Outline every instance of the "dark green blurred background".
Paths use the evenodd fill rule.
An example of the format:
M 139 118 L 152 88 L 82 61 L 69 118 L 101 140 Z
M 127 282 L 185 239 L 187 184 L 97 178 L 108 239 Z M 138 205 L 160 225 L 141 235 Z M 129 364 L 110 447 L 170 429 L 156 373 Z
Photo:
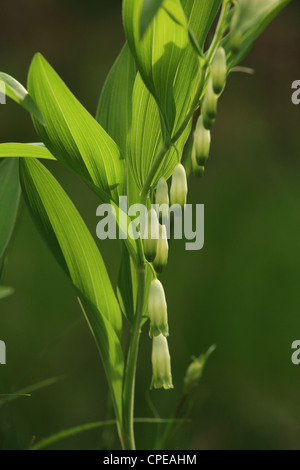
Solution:
M 300 108 L 291 104 L 291 82 L 300 78 L 299 61 L 300 57 L 299 2 L 293 2 L 269 27 L 244 62 L 257 70 L 255 76 L 233 73 L 220 103 L 218 117 L 213 133 L 212 154 L 203 180 L 190 179 L 189 202 L 205 203 L 205 247 L 199 252 L 185 252 L 183 242 L 172 242 L 168 267 L 162 277 L 167 296 L 171 333 L 170 342 L 175 390 L 149 392 L 151 377 L 151 345 L 146 329 L 142 336 L 137 383 L 136 416 L 153 416 L 151 407 L 155 406 L 162 417 L 170 416 L 180 396 L 183 377 L 191 355 L 198 355 L 215 342 L 217 349 L 209 361 L 202 382 L 195 395 L 191 414 L 192 422 L 176 433 L 172 442 L 172 447 L 200 449 L 300 449 L 300 367 L 291 363 L 291 343 L 300 337 L 300 191 L 299 134 Z M 49 377 L 62 377 L 58 383 L 12 403 L 0 409 L 0 448 L 15 449 L 27 447 L 34 436 L 40 438 L 70 426 L 111 417 L 112 413 L 108 405 L 107 386 L 97 351 L 68 281 L 52 258 L 23 205 L 16 233 L 10 249 L 9 262 L 5 283 L 15 288 L 15 295 L 0 303 L 0 338 L 7 344 L 7 365 L 0 367 L 0 393 L 8 393 Z M 84 105 L 94 114 L 102 84 L 124 41 L 121 20 L 121 1 L 21 0 L 16 3 L 5 0 L 1 2 L 0 69 L 25 83 L 30 60 L 36 51 L 42 52 Z M 10 101 L 4 106 L 0 106 L 1 142 L 12 141 L 28 142 L 37 140 L 29 116 Z M 94 235 L 97 221 L 95 214 L 97 201 L 74 175 L 53 163 L 48 165 L 72 197 Z M 118 446 L 114 429 L 89 432 L 60 443 L 55 448 L 87 449 Z M 117 277 L 119 253 L 118 244 L 107 242 L 99 244 L 113 279 Z M 137 443 L 140 448 L 153 448 L 157 426 L 137 424 Z

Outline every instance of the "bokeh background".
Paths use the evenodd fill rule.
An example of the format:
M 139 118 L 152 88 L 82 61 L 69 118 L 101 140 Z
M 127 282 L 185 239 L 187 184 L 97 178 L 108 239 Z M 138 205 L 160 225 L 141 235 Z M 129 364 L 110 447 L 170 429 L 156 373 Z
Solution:
M 171 331 L 170 342 L 175 390 L 149 392 L 151 377 L 151 344 L 146 329 L 143 333 L 137 379 L 136 416 L 153 416 L 154 410 L 162 417 L 170 417 L 181 395 L 183 377 L 192 355 L 198 355 L 214 343 L 218 347 L 206 366 L 203 378 L 190 404 L 191 422 L 176 431 L 168 447 L 195 449 L 300 449 L 300 367 L 291 363 L 291 343 L 300 337 L 300 191 L 299 134 L 300 108 L 291 104 L 291 82 L 300 78 L 299 61 L 300 57 L 299 2 L 294 1 L 277 18 L 257 42 L 244 63 L 256 70 L 255 76 L 232 73 L 219 106 L 218 117 L 213 132 L 212 152 L 203 180 L 191 179 L 189 183 L 189 203 L 205 203 L 205 247 L 199 252 L 185 252 L 183 242 L 172 242 L 168 267 L 162 277 L 167 297 Z M 93 339 L 83 319 L 72 289 L 35 228 L 23 203 L 10 253 L 5 283 L 15 288 L 15 294 L 0 303 L 0 338 L 7 344 L 7 365 L 0 367 L 0 393 L 9 393 L 51 377 L 58 377 L 57 383 L 33 393 L 31 398 L 22 398 L 0 408 L 0 449 L 25 449 L 32 441 L 78 424 L 112 417 L 104 374 Z M 121 18 L 121 1 L 75 0 L 1 0 L 0 69 L 25 83 L 30 60 L 36 51 L 42 52 L 89 111 L 94 114 L 103 82 L 124 41 Z M 37 139 L 29 116 L 11 101 L 0 107 L 0 142 L 29 142 Z M 97 200 L 76 177 L 53 162 L 49 166 L 72 198 L 91 229 L 95 234 Z M 53 448 L 84 449 L 118 447 L 115 430 L 111 428 L 86 433 L 59 443 Z M 114 282 L 118 278 L 119 244 L 105 241 L 100 247 Z M 138 448 L 153 448 L 158 430 L 156 425 L 136 424 Z

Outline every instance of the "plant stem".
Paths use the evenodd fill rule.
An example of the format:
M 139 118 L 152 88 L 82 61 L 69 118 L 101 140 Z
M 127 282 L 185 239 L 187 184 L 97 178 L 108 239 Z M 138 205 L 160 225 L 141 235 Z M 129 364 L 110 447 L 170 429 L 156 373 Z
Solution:
M 124 402 L 124 419 L 122 437 L 122 445 L 124 450 L 135 450 L 134 423 L 134 406 L 135 384 L 136 371 L 140 333 L 140 327 L 144 304 L 145 282 L 145 267 L 143 263 L 137 268 L 138 286 L 138 294 L 135 320 L 132 332 L 128 354 L 124 382 L 124 394 L 123 398 Z
M 138 287 L 137 309 L 127 358 L 123 392 L 124 413 L 122 431 L 120 437 L 123 449 L 128 450 L 135 450 L 134 421 L 134 406 L 135 384 L 136 371 L 138 352 L 140 333 L 140 327 L 144 303 L 145 283 L 145 266 L 143 258 L 139 252 L 140 263 L 137 267 Z M 203 66 L 201 68 L 201 73 L 200 78 L 194 98 L 188 112 L 174 135 L 168 140 L 163 143 L 157 155 L 146 179 L 140 195 L 140 202 L 145 205 L 151 185 L 157 171 L 166 154 L 181 136 L 192 118 L 199 104 L 205 85 L 208 67 L 213 59 L 216 50 L 222 37 L 224 24 L 227 12 L 230 5 L 230 0 L 224 0 L 214 38 L 207 52 Z

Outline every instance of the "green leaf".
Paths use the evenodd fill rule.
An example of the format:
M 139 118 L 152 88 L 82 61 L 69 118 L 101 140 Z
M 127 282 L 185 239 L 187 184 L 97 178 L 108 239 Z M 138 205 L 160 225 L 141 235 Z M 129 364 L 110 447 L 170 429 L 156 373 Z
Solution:
M 144 0 L 142 7 L 140 18 L 140 38 L 144 38 L 143 37 L 147 29 L 161 5 L 163 4 L 164 0 Z
M 0 165 L 0 242 L 0 258 L 2 257 L 7 247 L 11 237 L 15 223 L 19 206 L 20 196 L 19 172 L 18 159 L 6 159 Z
M 63 430 L 37 442 L 35 445 L 30 446 L 28 450 L 39 450 L 43 449 L 60 441 L 71 437 L 78 434 L 103 427 L 116 425 L 116 420 L 108 420 L 104 421 L 101 421 L 88 423 L 70 428 L 66 430 Z
M 9 287 L 1 286 L 0 287 L 0 299 L 2 299 L 9 296 L 13 294 L 13 289 Z
M 74 96 L 42 55 L 36 53 L 30 67 L 28 81 L 28 90 L 35 100 L 42 112 L 47 126 L 43 127 L 34 119 L 36 129 L 41 139 L 49 150 L 57 159 L 76 172 L 84 179 L 89 180 L 107 194 L 112 196 L 116 201 L 118 194 L 118 187 L 122 189 L 124 174 L 124 165 L 120 159 L 120 150 L 111 138 Z
M 223 46 L 227 53 L 227 64 L 229 69 L 233 67 L 241 61 L 246 56 L 257 38 L 280 11 L 289 4 L 291 0 L 264 0 L 264 3 L 260 0 L 252 0 L 252 2 L 245 0 L 238 0 L 239 7 L 235 7 L 235 10 L 230 11 L 230 17 L 232 17 L 232 28 L 231 33 L 226 36 L 223 41 Z M 231 37 L 236 33 L 240 34 L 241 45 L 238 53 L 233 54 L 231 50 Z
M 187 19 L 182 8 L 181 2 L 179 2 L 176 0 L 164 0 L 162 7 L 169 15 L 172 19 L 180 25 L 186 28 L 187 28 Z
M 132 111 L 132 92 L 136 73 L 134 60 L 127 43 L 126 43 L 110 71 L 104 85 L 101 93 L 96 115 L 96 119 L 103 128 L 112 138 L 118 145 L 122 152 L 124 158 L 126 155 L 126 142 L 128 130 L 130 127 Z
M 176 119 L 176 103 L 174 93 L 173 84 L 178 67 L 178 63 L 189 43 L 187 28 L 175 22 L 163 8 L 159 8 L 153 20 L 147 30 L 142 40 L 140 40 L 140 19 L 143 6 L 143 0 L 124 0 L 123 7 L 123 17 L 125 32 L 129 45 L 134 56 L 140 73 L 146 85 L 157 101 L 166 133 L 171 135 Z M 171 0 L 172 8 L 176 10 L 178 15 L 185 17 L 179 0 Z
M 20 161 L 20 174 L 23 193 L 29 208 L 37 225 L 57 260 L 67 273 L 78 290 L 84 295 L 98 308 L 102 315 L 112 324 L 114 329 L 119 333 L 121 329 L 121 313 L 102 258 L 94 240 L 77 210 L 65 192 L 53 176 L 38 160 L 26 159 Z
M 128 204 L 130 205 L 138 202 L 139 198 L 138 190 L 129 168 L 128 169 L 127 146 L 127 136 L 131 127 L 132 113 L 132 96 L 136 73 L 134 58 L 131 53 L 128 44 L 126 43 L 113 66 L 104 85 L 100 98 L 97 111 L 96 118 L 101 125 L 120 147 L 123 157 L 125 158 L 126 178 L 125 184 L 127 187 L 126 193 L 128 197 Z
M 57 260 L 68 275 L 76 288 L 81 306 L 95 338 L 104 366 L 113 395 L 116 412 L 120 421 L 122 417 L 122 387 L 124 363 L 122 349 L 118 336 L 121 332 L 122 318 L 118 303 L 112 287 L 101 255 L 90 233 L 73 204 L 59 184 L 47 169 L 37 160 L 26 159 L 20 161 L 20 173 L 22 188 L 26 202 L 38 227 Z
M 43 117 L 40 111 L 26 89 L 22 86 L 19 82 L 9 75 L 5 73 L 0 72 L 0 81 L 3 81 L 5 85 L 5 94 L 19 104 L 30 113 L 35 116 L 36 119 L 43 125 L 45 124 Z
M 147 87 L 157 102 L 160 112 L 157 117 L 162 120 L 165 133 L 173 136 L 181 125 L 192 104 L 198 85 L 200 77 L 200 67 L 198 54 L 189 38 L 191 34 L 202 49 L 208 32 L 221 4 L 221 0 L 182 0 L 182 10 L 189 24 L 182 26 L 174 22 L 164 10 L 160 9 L 148 29 L 142 41 L 138 40 L 136 23 L 140 9 L 140 1 L 125 0 L 123 14 L 125 31 L 129 44 L 134 55 L 142 78 Z
M 203 49 L 207 35 L 221 5 L 222 0 L 201 0 L 201 2 L 198 0 L 181 0 L 186 17 L 189 19 L 189 27 L 193 33 L 198 42 L 199 46 Z
M 142 188 L 155 158 L 163 142 L 159 117 L 159 112 L 155 100 L 144 84 L 139 74 L 136 78 L 133 94 L 133 109 L 132 124 L 128 138 L 128 157 L 130 162 L 132 174 L 139 189 L 143 189 Z M 176 144 L 177 151 L 174 147 L 168 152 L 154 178 L 152 185 L 155 187 L 160 177 L 167 179 L 171 176 L 176 165 L 181 157 L 186 140 L 190 131 L 190 126 L 188 126 L 185 132 Z
M 175 132 L 180 126 L 191 106 L 200 80 L 199 57 L 199 52 L 195 52 L 195 46 L 190 39 L 188 46 L 180 58 L 177 69 L 175 79 L 173 84 L 175 101 L 177 110 L 175 128 Z M 182 0 L 182 4 L 184 12 L 188 21 L 189 38 L 191 38 L 191 34 L 201 49 L 203 49 L 207 35 L 216 16 L 221 4 L 221 0 L 187 0 Z
M 9 394 L 5 394 L 3 398 L 0 399 L 0 408 L 5 405 L 14 401 L 22 397 L 30 397 L 33 392 L 40 390 L 55 384 L 58 383 L 61 378 L 59 377 L 52 377 L 25 387 L 19 390 L 14 393 Z
M 35 158 L 48 159 L 55 160 L 55 158 L 43 144 L 37 143 L 33 144 L 15 143 L 2 143 L 0 146 L 0 157 L 22 157 Z
M 46 438 L 41 440 L 35 444 L 29 447 L 29 450 L 40 450 L 45 448 L 60 441 L 78 434 L 100 428 L 108 426 L 112 426 L 116 424 L 116 420 L 106 420 L 104 421 L 92 422 L 81 425 L 75 426 L 66 430 L 63 430 L 52 435 Z M 169 422 L 176 423 L 186 423 L 190 421 L 186 419 L 172 419 L 150 418 L 135 418 L 134 421 L 136 423 L 159 424 L 164 424 Z
M 135 313 L 137 292 L 137 282 L 136 273 L 128 252 L 124 245 L 122 251 L 121 262 L 119 271 L 118 286 L 118 298 L 123 312 L 130 324 L 133 325 Z

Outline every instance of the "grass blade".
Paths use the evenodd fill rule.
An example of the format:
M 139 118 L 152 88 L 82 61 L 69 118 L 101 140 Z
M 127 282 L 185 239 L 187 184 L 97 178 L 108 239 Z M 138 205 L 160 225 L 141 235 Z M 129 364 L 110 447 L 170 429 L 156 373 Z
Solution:
M 0 399 L 0 407 L 1 407 L 18 399 L 19 398 L 26 396 L 24 397 L 29 397 L 31 396 L 33 392 L 40 390 L 55 384 L 59 382 L 60 379 L 61 381 L 61 377 L 52 377 L 54 378 L 49 378 L 31 385 L 23 388 L 12 394 L 9 394 L 5 395 L 5 398 Z
M 60 441 L 71 437 L 77 435 L 81 433 L 108 426 L 112 426 L 116 424 L 116 420 L 107 420 L 105 421 L 100 421 L 88 423 L 70 428 L 66 430 L 63 430 L 37 442 L 37 443 L 30 446 L 28 450 L 41 450 Z M 168 423 L 170 421 L 174 422 L 174 420 L 165 419 L 147 418 L 135 418 L 135 423 L 160 424 Z M 187 420 L 175 420 L 175 422 L 185 423 L 190 422 Z

